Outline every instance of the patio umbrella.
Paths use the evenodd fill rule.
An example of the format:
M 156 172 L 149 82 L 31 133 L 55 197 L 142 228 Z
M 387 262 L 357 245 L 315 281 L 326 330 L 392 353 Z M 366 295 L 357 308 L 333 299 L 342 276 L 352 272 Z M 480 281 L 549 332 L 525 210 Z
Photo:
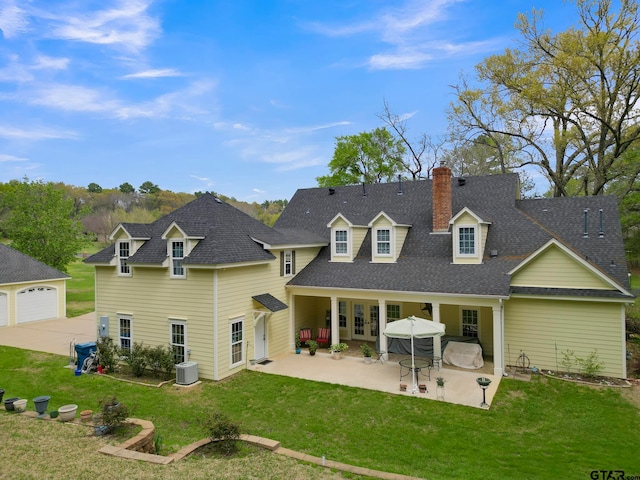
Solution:
M 413 393 L 417 392 L 417 381 L 415 367 L 414 338 L 426 338 L 440 336 L 445 333 L 445 325 L 443 324 L 413 316 L 409 317 L 389 323 L 383 332 L 385 336 L 394 338 L 411 339 L 411 359 L 413 387 Z

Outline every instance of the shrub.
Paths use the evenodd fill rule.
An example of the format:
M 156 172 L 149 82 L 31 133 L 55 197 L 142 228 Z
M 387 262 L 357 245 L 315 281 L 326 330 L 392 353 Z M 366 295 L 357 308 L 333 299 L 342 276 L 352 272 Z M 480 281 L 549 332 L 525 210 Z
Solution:
M 627 308 L 626 319 L 626 330 L 627 334 L 633 334 L 640 335 L 640 308 L 634 305 Z
M 170 346 L 157 345 L 159 346 L 148 348 L 146 352 L 148 356 L 148 364 L 155 376 L 169 378 L 175 367 L 175 353 L 173 348 Z
M 117 348 L 110 337 L 100 337 L 97 341 L 97 352 L 100 365 L 108 371 L 112 372 L 114 371 L 118 361 L 118 355 Z
M 604 363 L 600 362 L 597 349 L 596 349 L 588 355 L 585 359 L 576 357 L 576 361 L 581 368 L 581 372 L 586 376 L 592 378 L 598 376 L 604 367 Z
M 563 357 L 561 363 L 565 372 L 570 373 L 576 362 L 574 352 L 571 350 L 561 351 Z
M 134 342 L 131 349 L 121 349 L 121 354 L 123 355 L 125 363 L 129 366 L 133 375 L 140 378 L 144 373 L 148 364 L 149 353 L 148 355 L 149 348 L 140 343 Z
M 238 448 L 238 440 L 240 436 L 240 425 L 229 420 L 224 414 L 218 412 L 214 412 L 204 421 L 204 425 L 211 440 L 215 442 L 215 448 L 221 453 L 228 456 L 237 452 Z
M 111 432 L 120 427 L 129 416 L 129 408 L 124 404 L 118 401 L 116 397 L 114 396 L 99 402 L 100 410 L 99 416 L 101 424 L 106 426 L 110 432 Z

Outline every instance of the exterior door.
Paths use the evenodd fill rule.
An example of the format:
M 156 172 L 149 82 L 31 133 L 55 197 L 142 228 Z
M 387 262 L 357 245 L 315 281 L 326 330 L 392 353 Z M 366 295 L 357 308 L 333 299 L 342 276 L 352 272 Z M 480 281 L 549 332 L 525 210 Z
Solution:
M 259 360 L 266 358 L 266 336 L 265 321 L 265 317 L 263 314 L 256 323 L 254 329 L 254 359 Z
M 360 340 L 371 341 L 375 341 L 378 335 L 379 315 L 379 306 L 377 305 L 362 303 L 353 303 L 352 338 Z
M 17 313 L 17 323 L 24 323 L 41 320 L 57 318 L 57 293 L 54 288 L 41 286 L 29 288 L 18 292 L 16 301 Z

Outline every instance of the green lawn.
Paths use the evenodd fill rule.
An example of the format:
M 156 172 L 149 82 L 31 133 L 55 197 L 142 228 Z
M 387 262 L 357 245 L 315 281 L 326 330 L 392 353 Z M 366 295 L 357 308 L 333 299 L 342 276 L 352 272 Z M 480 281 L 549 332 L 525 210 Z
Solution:
M 38 395 L 51 394 L 50 409 L 66 403 L 77 403 L 80 409 L 96 409 L 98 400 L 114 394 L 133 409 L 134 416 L 153 421 L 164 440 L 165 454 L 206 436 L 199 421 L 212 411 L 221 411 L 240 424 L 245 432 L 278 440 L 285 447 L 349 464 L 432 479 L 543 478 L 590 478 L 590 471 L 605 469 L 624 470 L 626 474 L 640 474 L 637 461 L 640 425 L 639 410 L 614 389 L 596 389 L 536 376 L 531 382 L 503 379 L 490 411 L 385 393 L 247 371 L 221 382 L 206 382 L 193 390 L 180 390 L 168 385 L 161 388 L 144 387 L 94 375 L 74 376 L 71 370 L 62 368 L 68 360 L 63 357 L 0 346 L 0 386 L 6 389 L 5 397 L 14 396 L 31 399 Z
M 94 270 L 94 266 L 85 264 L 82 258 L 78 258 L 73 263 L 68 266 L 68 273 L 72 278 L 67 281 L 67 317 L 75 317 L 95 310 Z M 88 255 L 95 253 L 101 248 L 96 244 L 92 244 L 84 251 Z

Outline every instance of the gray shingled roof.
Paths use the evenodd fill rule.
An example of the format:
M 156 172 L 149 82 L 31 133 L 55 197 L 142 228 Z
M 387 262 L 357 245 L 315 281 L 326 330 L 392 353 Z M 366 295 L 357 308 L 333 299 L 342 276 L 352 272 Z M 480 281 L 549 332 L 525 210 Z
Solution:
M 0 244 L 0 284 L 19 283 L 24 282 L 71 278 L 70 276 L 25 254 L 3 244 Z
M 489 227 L 485 251 L 486 257 L 481 265 L 452 265 L 452 239 L 448 234 L 432 234 L 432 181 L 403 182 L 400 196 L 397 183 L 367 185 L 365 197 L 361 186 L 334 187 L 333 193 L 324 188 L 298 190 L 276 223 L 275 228 L 295 228 L 311 231 L 329 241 L 330 230 L 326 225 L 340 212 L 348 218 L 351 213 L 372 220 L 380 211 L 401 213 L 404 222 L 411 225 L 398 261 L 393 264 L 370 263 L 370 231 L 353 263 L 330 262 L 329 246 L 322 249 L 320 255 L 290 281 L 289 285 L 416 292 L 508 296 L 510 292 L 508 272 L 552 238 L 589 257 L 589 261 L 624 287 L 628 288 L 622 243 L 615 200 L 609 197 L 582 197 L 578 199 L 555 198 L 546 200 L 553 206 L 553 215 L 542 215 L 539 200 L 516 201 L 518 190 L 517 174 L 467 177 L 465 185 L 459 185 L 456 179 L 452 179 L 452 215 L 456 214 L 465 207 L 492 223 Z M 582 239 L 582 230 L 573 228 L 582 221 L 583 209 L 587 207 L 593 209 L 605 208 L 607 212 L 607 233 L 602 240 L 593 235 L 588 239 Z M 609 268 L 612 253 L 619 267 Z M 496 249 L 498 255 L 494 259 L 487 255 Z
M 159 265 L 167 258 L 167 241 L 161 237 L 168 227 L 174 222 L 190 236 L 204 237 L 184 260 L 184 264 L 212 265 L 269 260 L 275 259 L 274 255 L 267 251 L 253 239 L 270 239 L 268 243 L 276 245 L 315 243 L 322 241 L 317 235 L 299 231 L 285 231 L 279 232 L 209 194 L 204 194 L 188 204 L 150 224 L 124 224 L 123 227 L 133 236 L 142 236 L 149 238 L 127 262 L 132 265 L 138 264 Z M 115 254 L 115 247 L 112 245 L 86 259 L 87 263 L 109 263 Z
M 259 303 L 268 309 L 272 312 L 280 311 L 289 308 L 286 304 L 282 302 L 269 293 L 253 296 L 252 299 Z

